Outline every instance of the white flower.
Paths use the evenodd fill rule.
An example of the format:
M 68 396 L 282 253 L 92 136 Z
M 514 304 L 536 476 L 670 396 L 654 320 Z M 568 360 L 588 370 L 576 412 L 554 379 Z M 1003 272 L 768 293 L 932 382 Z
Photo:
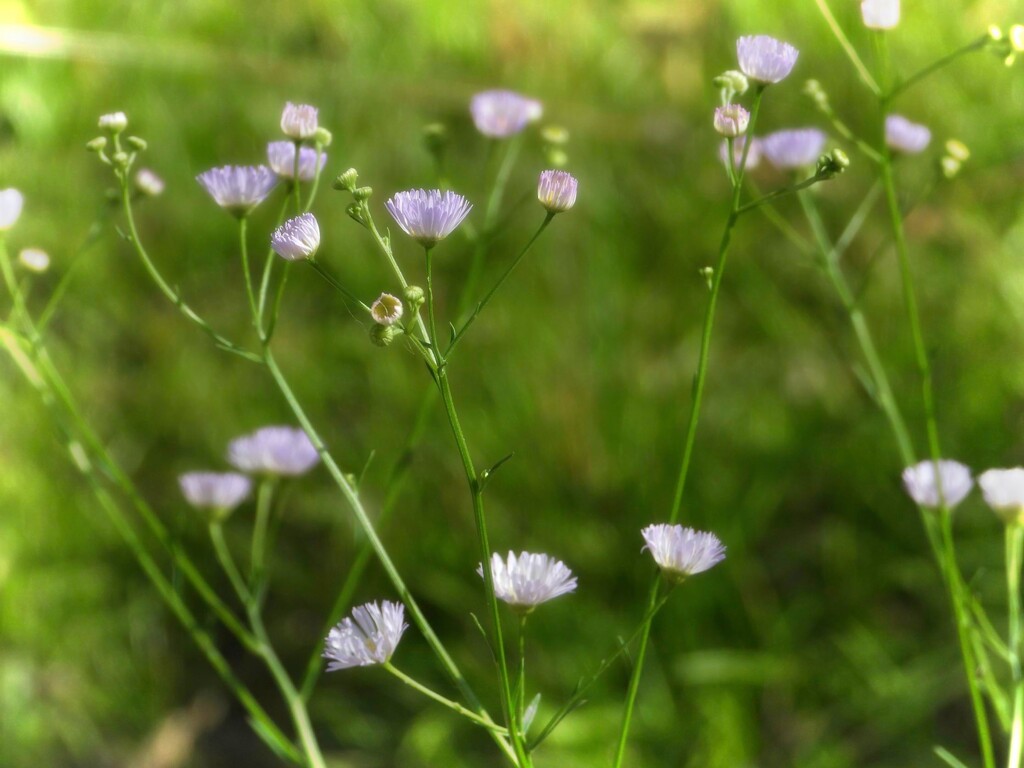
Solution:
M 48 269 L 50 264 L 50 256 L 44 251 L 37 248 L 27 248 L 20 251 L 19 256 L 19 261 L 23 267 L 33 272 L 42 273 Z
M 941 460 L 937 463 L 941 482 L 942 496 L 940 500 L 939 486 L 936 482 L 935 463 L 931 460 L 926 460 L 905 469 L 901 475 L 906 492 L 919 506 L 927 508 L 938 508 L 943 500 L 950 511 L 965 498 L 973 487 L 973 481 L 968 467 L 956 461 L 950 460 Z
M 98 119 L 98 127 L 102 129 L 107 130 L 113 133 L 122 133 L 127 127 L 128 123 L 127 118 L 124 112 L 116 112 L 103 115 Z
M 384 204 L 387 209 L 402 230 L 426 247 L 431 247 L 446 237 L 460 225 L 473 207 L 463 196 L 452 191 L 414 189 L 397 193 Z
M 815 165 L 825 145 L 827 137 L 822 131 L 814 128 L 803 128 L 777 131 L 761 138 L 761 148 L 763 156 L 777 168 L 781 170 L 793 170 Z
M 513 552 L 509 552 L 505 561 L 496 553 L 492 554 L 491 569 L 496 597 L 513 606 L 531 608 L 556 597 L 576 591 L 577 579 L 565 564 L 546 555 L 523 552 L 517 557 Z M 477 571 L 483 577 L 483 566 L 479 565 Z
M 862 16 L 865 26 L 871 29 L 886 30 L 894 28 L 898 25 L 900 17 L 900 0 L 863 0 L 861 7 Z
M 644 549 L 649 549 L 656 563 L 665 573 L 681 579 L 708 570 L 725 558 L 725 547 L 713 533 L 701 532 L 679 525 L 655 524 L 642 529 L 642 535 L 646 542 Z
M 886 116 L 885 125 L 885 139 L 888 146 L 894 150 L 908 154 L 914 154 L 922 152 L 929 145 L 931 138 L 931 132 L 926 126 L 915 123 L 902 116 L 894 114 Z
M 978 483 L 986 503 L 994 511 L 1007 523 L 1024 523 L 1024 468 L 1017 467 L 1009 469 L 991 469 L 984 472 L 977 478 Z
M 747 129 L 750 117 L 749 112 L 739 104 L 729 104 L 731 105 L 716 107 L 713 122 L 716 131 L 725 137 L 734 138 L 744 133 Z
M 318 128 L 318 109 L 312 106 L 287 102 L 283 111 L 280 124 L 284 134 L 295 140 L 304 140 L 314 138 Z
M 404 309 L 401 301 L 396 297 L 387 293 L 382 293 L 371 307 L 371 315 L 376 322 L 381 325 L 388 326 L 393 325 L 399 321 L 403 315 Z
M 404 622 L 404 608 L 402 604 L 383 601 L 379 607 L 377 603 L 368 603 L 353 609 L 351 618 L 346 618 L 333 628 L 326 639 L 323 657 L 329 660 L 328 671 L 387 663 L 392 657 L 407 626 Z
M 763 84 L 777 83 L 789 75 L 796 63 L 799 53 L 793 46 L 766 35 L 740 37 L 737 42 L 737 54 L 740 68 L 747 77 Z
M 198 509 L 206 509 L 224 512 L 232 510 L 244 501 L 251 493 L 252 481 L 247 476 L 236 473 L 191 472 L 179 476 L 179 483 L 182 493 L 189 504 Z
M 294 164 L 296 147 L 295 142 L 287 141 L 277 141 L 268 143 L 267 148 L 268 163 L 272 170 L 279 176 L 289 179 L 294 178 L 295 168 Z M 315 177 L 317 171 L 322 169 L 327 159 L 327 154 L 312 147 L 303 146 L 299 148 L 299 181 L 312 181 Z
M 537 197 L 545 209 L 552 213 L 559 213 L 569 210 L 575 205 L 579 180 L 567 172 L 559 170 L 548 170 L 542 172 L 539 177 Z
M 229 444 L 227 458 L 230 464 L 240 471 L 257 474 L 287 476 L 295 476 L 305 474 L 319 461 L 319 454 L 304 431 L 286 426 L 268 426 L 234 440 Z
M 145 168 L 141 168 L 136 174 L 134 179 L 136 187 L 142 194 L 149 196 L 158 196 L 164 191 L 165 185 L 164 180 L 154 172 Z
M 196 177 L 198 181 L 219 206 L 239 217 L 245 216 L 268 196 L 278 181 L 278 177 L 267 166 L 224 166 L 208 170 Z
M 22 195 L 17 189 L 11 188 L 0 191 L 0 232 L 8 230 L 15 224 L 21 214 L 24 200 Z
M 475 94 L 471 101 L 470 110 L 475 125 L 482 135 L 492 138 L 507 138 L 520 132 L 528 123 L 536 121 L 542 116 L 543 108 L 540 102 L 509 90 L 491 90 Z
M 310 213 L 306 213 L 288 220 L 274 231 L 271 236 L 271 245 L 274 251 L 283 258 L 289 261 L 298 261 L 314 257 L 319 247 L 320 241 L 320 230 L 315 216 Z

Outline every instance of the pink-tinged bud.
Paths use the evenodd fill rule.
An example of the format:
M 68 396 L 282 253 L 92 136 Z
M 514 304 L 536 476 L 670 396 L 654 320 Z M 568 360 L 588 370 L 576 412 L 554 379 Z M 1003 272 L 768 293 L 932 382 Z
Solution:
M 731 104 L 726 106 L 716 107 L 714 115 L 714 126 L 716 131 L 728 138 L 734 138 L 745 133 L 749 123 L 750 116 L 748 111 L 738 104 Z

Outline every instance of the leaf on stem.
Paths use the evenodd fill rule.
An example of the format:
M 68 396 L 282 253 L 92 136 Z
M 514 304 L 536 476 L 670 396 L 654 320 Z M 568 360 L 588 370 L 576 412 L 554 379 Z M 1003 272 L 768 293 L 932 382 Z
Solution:
M 514 457 L 514 452 L 512 452 L 502 458 L 489 468 L 482 471 L 479 478 L 478 485 L 480 492 L 484 489 L 489 482 L 495 472 L 504 464 Z

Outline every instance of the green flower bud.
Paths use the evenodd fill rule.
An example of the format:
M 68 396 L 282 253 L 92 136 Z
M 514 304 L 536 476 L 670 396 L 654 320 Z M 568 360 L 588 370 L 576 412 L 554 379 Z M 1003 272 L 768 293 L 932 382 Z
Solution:
M 443 154 L 448 143 L 448 134 L 446 126 L 441 123 L 432 123 L 427 125 L 423 129 L 423 140 L 425 148 L 432 156 L 439 157 Z
M 714 78 L 713 83 L 716 87 L 728 92 L 733 96 L 742 95 L 748 90 L 749 86 L 748 78 L 741 72 L 734 70 L 729 70 Z
M 408 285 L 404 291 L 404 298 L 406 303 L 410 308 L 414 314 L 425 302 L 425 292 L 421 287 L 414 285 Z
M 353 196 L 357 202 L 362 202 L 368 200 L 372 195 L 373 191 L 371 187 L 365 186 L 357 188 L 353 191 Z
M 101 136 L 93 139 L 86 144 L 87 150 L 93 152 L 101 152 L 106 147 L 107 139 Z
M 148 145 L 144 139 L 134 136 L 130 136 L 126 138 L 126 142 L 129 146 L 138 151 L 143 151 L 147 149 Z
M 325 148 L 331 145 L 333 137 L 331 132 L 325 128 L 321 127 L 318 127 L 314 136 L 314 142 L 318 145 Z
M 340 190 L 344 189 L 350 192 L 354 192 L 356 188 L 356 184 L 358 180 L 358 173 L 353 167 L 338 176 L 334 184 L 334 188 Z
M 400 331 L 399 327 L 392 325 L 375 324 L 371 328 L 369 333 L 371 342 L 377 346 L 382 347 L 387 347 L 392 343 Z

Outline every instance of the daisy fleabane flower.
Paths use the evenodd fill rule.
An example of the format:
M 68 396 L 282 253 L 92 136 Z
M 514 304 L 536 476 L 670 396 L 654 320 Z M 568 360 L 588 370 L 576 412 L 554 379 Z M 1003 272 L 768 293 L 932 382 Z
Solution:
M 387 293 L 382 293 L 372 305 L 370 309 L 372 318 L 379 324 L 385 326 L 389 326 L 393 325 L 399 321 L 403 315 L 404 309 L 401 301 L 396 297 Z
M 21 214 L 24 200 L 23 195 L 16 189 L 11 188 L 0 191 L 0 232 L 8 230 L 16 223 Z
M 226 513 L 234 509 L 249 496 L 253 482 L 245 475 L 237 473 L 189 472 L 178 477 L 182 493 L 188 503 L 197 509 L 212 510 Z
M 870 29 L 883 30 L 893 29 L 898 25 L 900 18 L 900 0 L 862 0 L 861 7 L 862 16 L 865 26 Z
M 522 131 L 528 123 L 538 120 L 542 116 L 543 108 L 540 102 L 509 90 L 489 90 L 474 95 L 470 104 L 470 111 L 475 125 L 482 135 L 492 138 L 507 138 Z
M 780 130 L 763 137 L 760 142 L 763 156 L 778 169 L 783 170 L 798 169 L 815 165 L 826 143 L 826 135 L 820 130 L 813 128 L 803 128 L 799 129 Z
M 546 170 L 541 173 L 538 182 L 538 199 L 545 209 L 552 213 L 558 213 L 567 211 L 573 207 L 576 201 L 578 185 L 578 180 L 566 171 L 556 170 Z
M 725 547 L 713 533 L 697 531 L 680 525 L 654 524 L 643 529 L 642 534 L 646 544 L 643 548 L 650 551 L 654 560 L 665 574 L 680 579 L 708 570 L 720 562 L 725 558 Z
M 546 555 L 522 552 L 517 556 L 510 551 L 504 561 L 498 553 L 492 553 L 491 570 L 496 597 L 512 606 L 529 609 L 554 598 L 575 591 L 578 580 L 564 563 Z M 477 571 L 483 577 L 483 566 L 479 565 Z
M 296 146 L 294 142 L 288 141 L 277 141 L 268 143 L 267 148 L 268 165 L 280 177 L 290 179 L 294 178 L 295 168 L 295 156 Z M 299 181 L 311 181 L 315 178 L 317 171 L 322 169 L 327 159 L 327 154 L 312 147 L 303 146 L 299 148 Z
M 407 626 L 404 622 L 404 606 L 400 603 L 384 601 L 379 605 L 375 602 L 362 605 L 353 609 L 351 618 L 346 618 L 330 630 L 325 642 L 323 657 L 329 660 L 327 672 L 354 667 L 388 663 L 392 657 Z
M 282 132 L 287 136 L 298 141 L 314 138 L 318 129 L 318 109 L 310 105 L 298 104 L 287 102 L 283 110 L 280 124 Z
M 240 471 L 256 474 L 283 476 L 295 476 L 305 474 L 319 461 L 319 454 L 307 435 L 303 430 L 285 426 L 268 426 L 231 441 L 228 448 L 227 457 L 230 464 Z
M 716 131 L 727 138 L 734 138 L 746 132 L 750 117 L 749 112 L 739 104 L 729 104 L 729 105 L 717 107 L 714 113 L 713 123 Z
M 737 41 L 737 54 L 740 68 L 747 77 L 762 84 L 771 84 L 779 82 L 789 75 L 796 63 L 799 53 L 792 45 L 766 35 L 742 36 Z
M 950 511 L 969 494 L 973 486 L 970 469 L 963 464 L 952 460 L 938 460 L 938 470 L 940 483 L 936 482 L 936 461 L 926 460 L 906 468 L 901 475 L 906 492 L 919 506 L 927 508 L 939 508 L 943 500 Z M 941 483 L 942 494 L 940 499 L 939 488 Z
M 931 132 L 926 126 L 915 123 L 900 115 L 893 114 L 887 116 L 885 122 L 885 136 L 886 144 L 893 150 L 907 154 L 914 154 L 922 152 L 929 145 L 931 138 Z
M 1024 468 L 1017 467 L 1008 469 L 991 469 L 982 473 L 977 480 L 986 504 L 1001 518 L 1008 524 L 1024 524 Z
M 473 207 L 463 196 L 449 190 L 443 191 L 435 189 L 429 190 L 418 189 L 398 192 L 384 205 L 403 231 L 426 247 L 431 247 L 446 237 L 460 225 Z
M 224 166 L 208 170 L 196 177 L 199 182 L 218 205 L 239 218 L 246 215 L 266 198 L 278 182 L 278 178 L 268 166 Z
M 299 261 L 313 258 L 316 254 L 320 244 L 320 230 L 317 220 L 313 214 L 307 212 L 286 221 L 271 234 L 271 246 L 275 253 L 289 261 Z

